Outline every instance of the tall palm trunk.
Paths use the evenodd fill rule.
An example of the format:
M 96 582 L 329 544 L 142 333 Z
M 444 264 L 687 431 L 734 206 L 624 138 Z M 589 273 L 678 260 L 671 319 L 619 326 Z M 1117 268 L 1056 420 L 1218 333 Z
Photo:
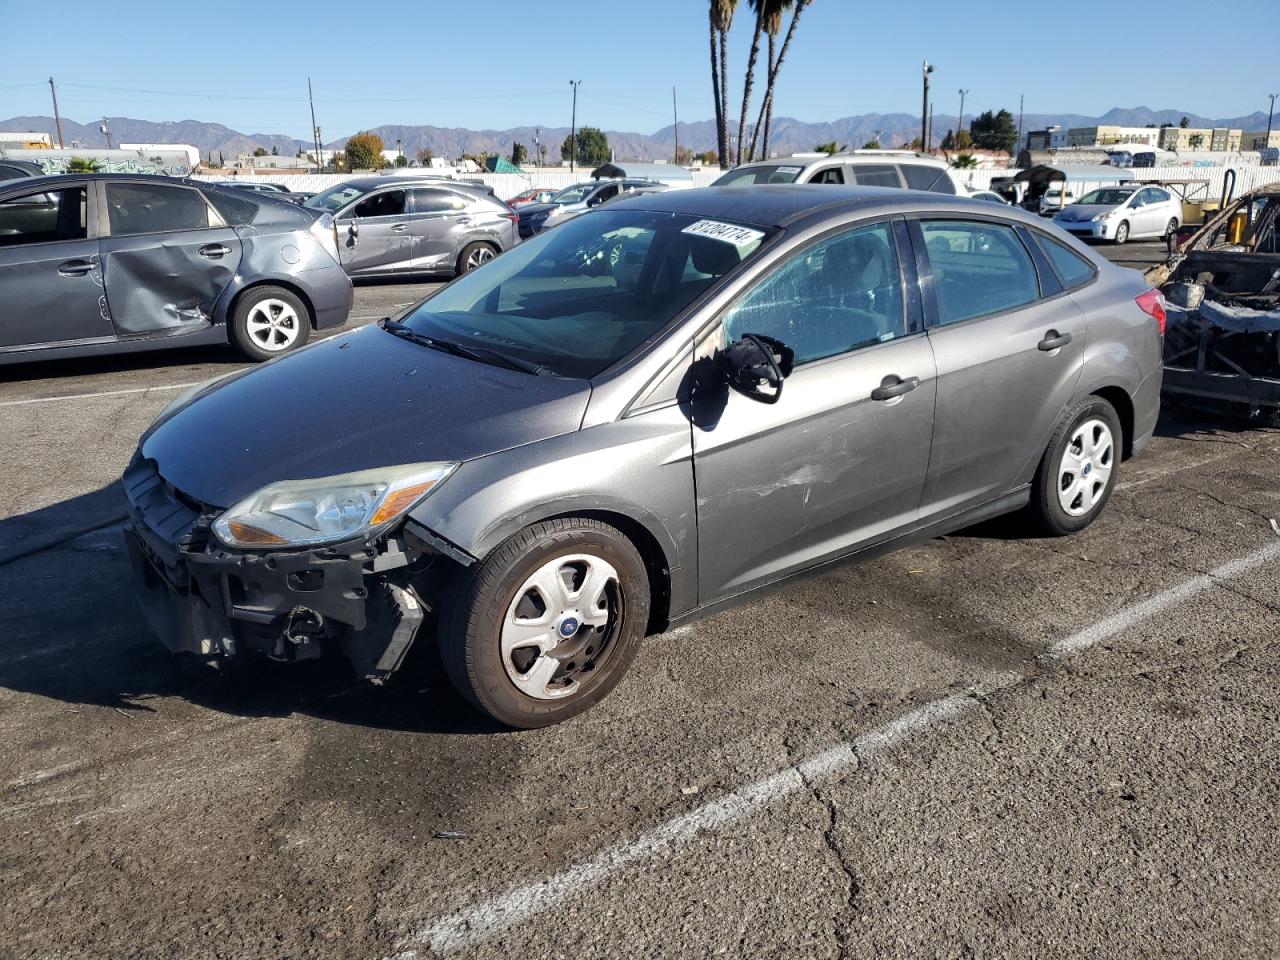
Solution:
M 777 81 L 782 64 L 786 56 L 795 33 L 798 22 L 804 9 L 813 0 L 796 0 L 794 12 L 786 34 L 775 59 L 773 52 L 774 34 L 770 36 L 769 66 L 765 97 L 761 107 L 759 126 L 763 126 L 761 153 L 762 158 L 768 157 L 773 117 L 773 104 Z
M 755 68 L 757 63 L 761 36 L 764 31 L 765 11 L 762 3 L 756 17 L 755 28 L 744 80 L 743 95 L 738 132 L 737 163 L 740 164 L 750 160 L 750 154 L 745 151 L 745 137 L 747 120 L 752 92 Z
M 718 132 L 720 156 L 720 165 L 722 169 L 729 169 L 731 165 L 729 153 L 728 132 L 728 117 L 729 113 L 727 67 L 727 31 L 721 30 L 719 39 L 720 75 L 721 80 L 719 112 L 719 127 Z
M 723 104 L 722 76 L 718 66 L 717 29 L 715 7 L 712 3 L 709 14 L 710 55 L 717 138 L 717 145 L 718 157 L 723 158 L 726 146 L 725 142 L 726 128 L 724 119 Z

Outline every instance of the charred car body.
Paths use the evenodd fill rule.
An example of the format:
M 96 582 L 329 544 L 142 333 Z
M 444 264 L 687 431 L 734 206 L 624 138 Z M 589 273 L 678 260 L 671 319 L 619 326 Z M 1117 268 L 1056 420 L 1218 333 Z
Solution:
M 978 201 L 898 190 L 795 185 L 672 191 L 610 203 L 541 234 L 398 315 L 179 397 L 146 433 L 123 480 L 132 521 L 126 534 L 145 608 L 170 647 L 213 657 L 255 652 L 290 661 L 341 648 L 361 676 L 380 681 L 395 671 L 410 643 L 436 640 L 450 678 L 474 704 L 511 726 L 541 726 L 585 710 L 618 683 L 643 636 L 738 602 L 805 570 L 886 550 L 1020 508 L 1054 535 L 1083 530 L 1105 507 L 1123 458 L 1140 451 L 1155 430 L 1161 373 L 1158 293 L 1036 216 Z M 295 408 L 326 411 L 299 424 Z M 325 402 L 340 382 L 343 403 Z
M 1147 272 L 1147 279 L 1160 287 L 1171 307 L 1165 347 L 1165 392 L 1172 394 L 1245 406 L 1251 414 L 1280 409 L 1280 239 L 1277 235 L 1277 220 L 1280 215 L 1280 184 L 1271 184 L 1228 203 L 1173 254 L 1168 262 Z

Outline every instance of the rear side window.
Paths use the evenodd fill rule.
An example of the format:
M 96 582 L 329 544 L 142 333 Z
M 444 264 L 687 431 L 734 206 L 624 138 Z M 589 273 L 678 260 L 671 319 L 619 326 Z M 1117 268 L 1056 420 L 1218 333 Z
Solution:
M 1012 228 L 994 223 L 955 221 L 923 221 L 921 225 L 930 264 L 940 325 L 949 325 L 984 315 L 1009 310 L 1039 299 L 1038 278 L 1030 255 Z
M 414 212 L 419 213 L 443 213 L 460 211 L 466 207 L 466 202 L 456 194 L 446 190 L 431 188 L 414 188 L 412 193 Z
M 840 167 L 831 167 L 820 171 L 810 178 L 808 182 L 812 183 L 831 184 L 844 184 L 845 180 L 842 171 Z
M 857 185 L 902 188 L 896 166 L 887 164 L 857 164 L 852 167 Z
M 902 336 L 906 330 L 899 262 L 893 236 L 887 224 L 875 224 L 839 234 L 796 254 L 752 288 L 727 314 L 723 323 L 728 341 L 752 332 L 780 339 L 794 350 L 797 363 L 810 362 Z
M 1036 238 L 1063 283 L 1064 288 L 1069 289 L 1079 286 L 1091 280 L 1095 274 L 1094 267 L 1077 254 L 1058 241 L 1043 234 L 1036 233 Z
M 908 189 L 922 190 L 954 195 L 955 191 L 954 186 L 945 169 L 922 164 L 903 164 L 899 165 Z
M 759 184 L 793 183 L 803 171 L 803 166 L 796 164 L 779 164 L 742 167 L 725 173 L 714 182 L 712 186 L 725 186 Z
M 22 168 L 5 164 L 0 164 L 0 180 L 15 179 L 21 177 L 29 176 L 28 171 Z
M 201 194 L 194 190 L 170 185 L 143 183 L 106 183 L 106 193 L 110 230 L 113 236 L 122 236 L 207 228 L 209 224 L 208 206 Z
M 65 240 L 81 240 L 86 238 L 86 188 L 82 186 L 55 191 L 26 194 L 0 202 L 0 247 L 41 243 Z
M 226 223 L 230 225 L 244 225 L 252 222 L 259 209 L 257 204 L 245 197 L 233 193 L 229 190 L 223 191 L 210 190 L 205 195 L 207 199 Z

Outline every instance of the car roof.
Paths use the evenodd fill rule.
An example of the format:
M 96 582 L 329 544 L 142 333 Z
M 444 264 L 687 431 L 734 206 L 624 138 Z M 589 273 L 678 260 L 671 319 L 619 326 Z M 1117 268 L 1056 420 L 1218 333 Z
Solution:
M 902 150 L 854 150 L 837 152 L 833 154 L 819 153 L 800 153 L 785 157 L 776 157 L 742 164 L 734 169 L 759 166 L 790 165 L 806 166 L 829 161 L 836 161 L 844 163 L 905 162 L 917 163 L 946 168 L 949 164 L 938 158 L 914 151 Z
M 821 184 L 777 184 L 771 185 L 709 187 L 648 193 L 611 203 L 610 210 L 629 209 L 746 223 L 761 227 L 784 228 L 803 220 L 828 215 L 886 212 L 951 212 L 1003 217 L 1043 228 L 1043 218 L 1012 207 L 998 211 L 987 202 L 939 193 L 894 188 Z

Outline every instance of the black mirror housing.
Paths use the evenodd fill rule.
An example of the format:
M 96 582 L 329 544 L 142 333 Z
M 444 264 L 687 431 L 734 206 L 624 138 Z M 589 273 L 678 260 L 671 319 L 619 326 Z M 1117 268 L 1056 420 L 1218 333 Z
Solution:
M 766 403 L 776 403 L 781 397 L 783 382 L 792 371 L 794 363 L 794 351 L 779 340 L 767 336 L 748 333 L 715 354 L 715 363 L 729 385 L 751 399 Z

